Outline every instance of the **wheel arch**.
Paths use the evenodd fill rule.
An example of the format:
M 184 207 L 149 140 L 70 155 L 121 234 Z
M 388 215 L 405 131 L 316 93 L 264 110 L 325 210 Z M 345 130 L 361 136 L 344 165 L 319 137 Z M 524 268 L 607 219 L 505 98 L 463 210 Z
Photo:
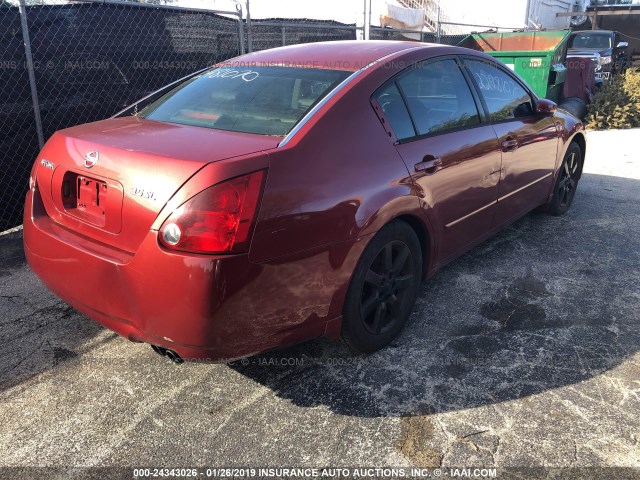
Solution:
M 399 215 L 392 220 L 393 221 L 398 220 L 408 224 L 414 231 L 419 239 L 423 256 L 423 267 L 422 278 L 425 279 L 431 270 L 431 261 L 434 257 L 432 250 L 432 246 L 434 242 L 429 226 L 421 219 L 417 216 L 409 213 Z
M 363 222 L 363 226 L 358 233 L 358 237 L 368 236 L 373 237 L 383 228 L 394 221 L 401 221 L 409 225 L 416 234 L 419 240 L 423 256 L 423 280 L 434 272 L 436 263 L 436 237 L 428 212 L 422 205 L 417 196 L 407 195 L 398 198 L 394 198 L 380 207 Z
M 582 162 L 584 165 L 584 160 L 586 156 L 586 140 L 585 135 L 581 132 L 577 132 L 572 138 L 570 143 L 573 142 L 577 143 L 581 150 L 582 156 Z

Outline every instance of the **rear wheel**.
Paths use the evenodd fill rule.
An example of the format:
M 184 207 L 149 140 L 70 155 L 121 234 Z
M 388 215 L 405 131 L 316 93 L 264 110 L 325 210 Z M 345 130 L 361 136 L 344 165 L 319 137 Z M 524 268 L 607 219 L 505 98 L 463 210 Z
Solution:
M 342 337 L 345 343 L 358 352 L 369 353 L 381 349 L 394 339 L 402 329 L 413 309 L 420 285 L 422 270 L 422 261 L 421 246 L 416 234 L 409 225 L 401 221 L 395 221 L 382 228 L 366 248 L 355 270 L 347 295 L 343 312 Z
M 554 188 L 554 192 L 549 209 L 549 213 L 557 216 L 565 214 L 571 206 L 574 198 L 582 171 L 582 153 L 580 147 L 575 143 L 571 143 L 566 153 L 557 178 Z

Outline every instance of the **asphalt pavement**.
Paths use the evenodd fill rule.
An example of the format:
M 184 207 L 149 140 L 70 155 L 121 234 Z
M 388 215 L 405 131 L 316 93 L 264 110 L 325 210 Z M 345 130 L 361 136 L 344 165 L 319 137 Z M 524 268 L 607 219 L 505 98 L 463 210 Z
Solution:
M 588 157 L 572 210 L 561 218 L 533 212 L 438 273 L 424 285 L 408 327 L 389 348 L 368 357 L 355 356 L 340 345 L 320 339 L 232 364 L 173 364 L 153 352 L 149 346 L 131 343 L 92 322 L 49 293 L 24 262 L 21 231 L 0 236 L 0 467 L 137 466 L 333 466 L 640 467 L 640 162 L 636 147 L 640 130 L 589 133 Z

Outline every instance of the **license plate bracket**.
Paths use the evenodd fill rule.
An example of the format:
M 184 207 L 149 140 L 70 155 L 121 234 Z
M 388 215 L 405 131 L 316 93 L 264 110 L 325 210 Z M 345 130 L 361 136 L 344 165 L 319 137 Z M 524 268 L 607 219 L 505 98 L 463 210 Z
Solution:
M 64 208 L 66 212 L 96 226 L 103 227 L 106 223 L 106 218 L 108 190 L 107 182 L 72 172 L 67 172 L 64 176 L 62 184 L 62 199 Z

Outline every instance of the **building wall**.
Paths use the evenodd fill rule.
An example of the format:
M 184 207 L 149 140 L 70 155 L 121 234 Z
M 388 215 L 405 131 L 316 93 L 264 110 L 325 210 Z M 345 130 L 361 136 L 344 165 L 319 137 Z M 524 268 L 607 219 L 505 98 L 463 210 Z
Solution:
M 556 17 L 556 13 L 566 12 L 574 10 L 574 4 L 579 11 L 584 9 L 584 0 L 530 0 L 529 18 L 539 25 L 546 29 L 560 29 L 569 28 L 570 17 Z
M 562 17 L 558 18 L 554 15 L 559 12 L 565 12 L 570 11 L 574 2 L 571 0 L 533 0 L 530 4 L 529 17 L 532 21 L 546 29 L 568 28 L 570 17 Z
M 574 3 L 581 11 L 589 0 L 529 0 L 481 0 L 440 0 L 442 11 L 441 17 L 444 21 L 492 26 L 506 28 L 524 28 L 527 15 L 527 4 L 529 4 L 529 17 L 537 24 L 546 29 L 560 29 L 569 28 L 569 17 L 558 17 L 554 15 L 559 12 L 567 12 L 573 10 Z M 479 29 L 471 27 L 449 27 L 450 33 L 466 33 Z M 534 27 L 530 23 L 528 27 Z
M 477 25 L 484 25 L 496 28 L 523 28 L 527 1 L 528 0 L 440 0 L 441 10 L 441 19 L 446 22 L 463 23 Z M 462 26 L 445 26 L 444 30 L 448 33 L 468 33 L 481 30 L 482 28 Z

